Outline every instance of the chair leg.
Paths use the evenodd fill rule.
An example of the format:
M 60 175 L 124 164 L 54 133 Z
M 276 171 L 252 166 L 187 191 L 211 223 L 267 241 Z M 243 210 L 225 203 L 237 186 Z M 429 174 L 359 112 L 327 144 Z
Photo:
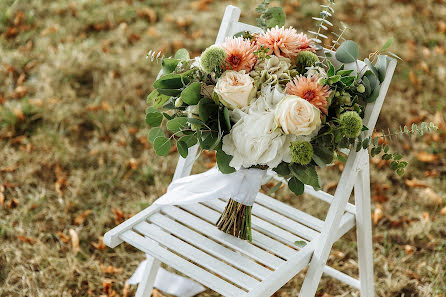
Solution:
M 156 259 L 149 255 L 147 255 L 147 261 L 146 265 L 144 269 L 143 275 L 136 292 L 135 297 L 150 297 L 159 267 L 160 267 L 160 260 Z
M 354 192 L 356 209 L 356 226 L 357 236 L 358 258 L 360 285 L 360 291 L 361 297 L 374 297 L 374 284 L 373 261 L 372 229 L 371 218 L 370 186 L 369 164 L 367 161 L 367 165 L 363 167 L 359 173 Z

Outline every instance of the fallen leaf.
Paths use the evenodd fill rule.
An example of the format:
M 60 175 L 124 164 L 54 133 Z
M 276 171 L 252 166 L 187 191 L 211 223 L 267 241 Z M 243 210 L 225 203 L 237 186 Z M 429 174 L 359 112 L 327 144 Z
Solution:
M 406 254 L 412 254 L 415 250 L 415 248 L 413 246 L 409 245 L 405 245 L 404 247 Z
M 108 266 L 100 265 L 100 268 L 102 272 L 110 274 L 119 274 L 123 272 L 124 271 L 123 268 L 117 268 L 113 266 Z
M 16 235 L 16 238 L 21 241 L 27 243 L 32 244 L 36 243 L 36 240 L 32 238 L 20 235 Z
M 17 165 L 11 165 L 13 166 L 8 166 L 0 168 L 0 172 L 12 172 L 16 170 L 19 166 Z
M 6 204 L 6 206 L 9 210 L 10 209 L 16 208 L 19 204 L 19 201 L 15 198 L 10 199 Z
M 446 217 L 446 207 L 444 207 L 440 210 L 440 214 L 442 215 L 445 215 Z
M 126 281 L 123 288 L 122 296 L 123 294 L 123 297 L 128 297 L 130 292 L 130 286 Z
M 430 188 L 426 188 L 422 193 L 422 195 L 426 197 L 429 201 L 430 202 L 435 205 L 441 205 L 443 201 L 441 197 L 434 191 Z
M 440 175 L 440 171 L 436 169 L 431 169 L 433 170 L 425 171 L 424 173 L 424 177 L 439 177 Z
M 372 220 L 374 225 L 376 225 L 384 216 L 384 214 L 382 210 L 382 206 L 379 204 L 378 203 L 375 209 L 372 214 Z
M 14 19 L 14 24 L 15 26 L 19 26 L 21 23 L 24 16 L 24 13 L 22 11 L 18 11 Z
M 423 188 L 428 187 L 428 185 L 422 181 L 414 178 L 415 179 L 405 179 L 405 182 L 406 186 L 411 187 L 411 188 L 416 187 Z
M 77 232 L 73 229 L 69 229 L 69 233 L 71 237 L 71 241 L 74 254 L 76 255 L 79 251 L 80 250 L 79 245 L 79 238 Z
M 429 221 L 430 220 L 430 216 L 429 213 L 425 212 L 422 213 L 423 219 L 425 221 Z
M 123 212 L 123 211 L 113 208 L 112 209 L 112 210 L 115 216 L 115 222 L 117 225 L 121 223 L 125 220 L 125 216 Z
M 101 250 L 105 249 L 106 246 L 103 241 L 103 237 L 99 237 L 99 238 L 97 243 L 92 242 L 91 245 L 96 249 Z
M 128 162 L 128 166 L 129 166 L 131 170 L 134 170 L 138 168 L 139 167 L 139 163 L 135 158 L 131 158 Z
M 63 243 L 68 243 L 70 241 L 70 237 L 66 235 L 61 231 L 57 231 L 59 232 L 57 233 L 60 239 Z
M 74 223 L 75 225 L 79 225 L 83 223 L 89 214 L 90 215 L 92 212 L 92 210 L 85 210 L 85 211 L 75 218 Z
M 415 156 L 419 161 L 427 163 L 432 163 L 438 160 L 439 158 L 439 156 L 434 154 L 428 153 L 423 151 L 418 153 Z
M 144 7 L 137 12 L 137 15 L 142 18 L 146 18 L 149 23 L 155 23 L 157 20 L 157 16 L 156 12 L 152 9 L 148 7 Z

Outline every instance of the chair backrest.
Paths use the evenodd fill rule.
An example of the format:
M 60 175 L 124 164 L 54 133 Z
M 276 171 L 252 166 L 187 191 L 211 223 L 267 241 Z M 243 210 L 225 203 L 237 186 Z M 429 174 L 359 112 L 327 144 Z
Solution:
M 246 31 L 254 33 L 262 32 L 262 29 L 254 26 L 239 22 L 241 10 L 237 7 L 230 5 L 228 5 L 224 14 L 216 41 L 216 45 L 222 43 L 226 37 L 230 37 L 239 32 Z M 365 112 L 364 123 L 369 129 L 368 133 L 372 132 L 375 126 L 392 78 L 396 65 L 396 59 L 390 59 L 389 61 L 385 78 L 381 85 L 379 95 L 376 101 L 367 105 Z M 178 178 L 190 175 L 191 170 L 196 158 L 196 154 L 198 149 L 198 145 L 190 148 L 187 158 L 180 157 L 174 176 L 174 180 Z M 351 69 L 359 71 L 365 66 L 364 62 L 359 60 L 355 63 L 345 64 L 345 69 Z M 341 63 L 335 59 L 334 54 L 330 59 L 335 66 Z M 350 154 L 349 159 L 356 156 L 356 154 Z M 347 165 L 354 161 L 347 160 Z M 342 175 L 340 180 L 343 180 Z

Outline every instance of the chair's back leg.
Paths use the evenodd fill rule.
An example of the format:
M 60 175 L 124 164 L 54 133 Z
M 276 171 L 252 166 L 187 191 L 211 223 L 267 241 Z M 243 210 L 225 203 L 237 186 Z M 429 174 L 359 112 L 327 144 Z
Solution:
M 327 215 L 322 232 L 318 241 L 318 245 L 315 250 L 312 258 L 303 284 L 299 296 L 302 297 L 311 297 L 315 295 L 319 283 L 330 252 L 333 244 L 336 238 L 336 235 L 349 198 L 358 175 L 358 169 L 363 159 L 368 157 L 367 151 L 364 150 L 359 152 L 351 152 L 346 164 L 337 188 L 334 198 Z
M 136 292 L 135 297 L 150 297 L 152 292 L 153 287 L 157 274 L 158 270 L 160 266 L 160 261 L 149 255 L 147 255 L 147 260 L 146 264 L 144 268 L 143 275 Z
M 360 171 L 354 188 L 354 192 L 356 209 L 356 226 L 357 238 L 360 290 L 361 297 L 374 297 L 374 284 L 373 261 L 372 229 L 371 220 L 370 184 L 370 178 L 369 163 L 367 158 L 367 161 Z

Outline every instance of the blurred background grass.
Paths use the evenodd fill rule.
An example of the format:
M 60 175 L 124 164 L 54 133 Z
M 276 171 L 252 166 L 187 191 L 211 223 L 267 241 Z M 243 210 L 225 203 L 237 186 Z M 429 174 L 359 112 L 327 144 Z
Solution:
M 148 130 L 144 123 L 145 97 L 151 90 L 159 65 L 149 63 L 144 57 L 149 50 L 160 50 L 169 55 L 179 48 L 187 47 L 195 56 L 214 41 L 226 5 L 233 4 L 242 8 L 242 21 L 255 24 L 255 1 L 104 0 L 1 0 L 0 5 L 0 296 L 132 296 L 135 290 L 123 285 L 144 256 L 125 243 L 114 250 L 104 247 L 101 237 L 106 231 L 147 206 L 164 192 L 173 174 L 177 153 L 173 151 L 168 158 L 158 158 L 145 138 Z M 399 178 L 378 159 L 372 160 L 372 179 L 375 273 L 377 296 L 446 296 L 446 164 L 445 160 L 446 46 L 446 2 L 442 0 L 337 0 L 335 16 L 352 28 L 348 37 L 360 43 L 362 59 L 378 48 L 390 37 L 396 37 L 392 50 L 404 59 L 399 64 L 378 124 L 379 129 L 397 128 L 402 125 L 432 120 L 440 129 L 439 133 L 393 143 L 391 148 L 403 152 L 410 163 L 405 178 Z M 302 0 L 283 0 L 282 4 L 288 16 L 287 22 L 302 32 L 314 28 L 311 16 L 317 16 L 322 1 Z M 357 273 L 355 234 L 351 231 L 334 248 L 329 264 L 353 275 Z M 327 207 L 306 197 L 295 197 L 284 188 L 275 194 L 277 198 L 323 217 Z M 356 291 L 332 279 L 324 277 L 317 296 L 359 296 Z M 280 297 L 297 296 L 297 285 L 304 279 L 301 273 L 275 295 Z M 332 191 L 334 178 L 342 168 L 341 164 L 324 171 L 324 189 Z M 204 154 L 194 171 L 200 171 L 215 164 L 213 154 Z M 218 296 L 209 290 L 199 296 Z M 163 296 L 155 291 L 153 296 Z

